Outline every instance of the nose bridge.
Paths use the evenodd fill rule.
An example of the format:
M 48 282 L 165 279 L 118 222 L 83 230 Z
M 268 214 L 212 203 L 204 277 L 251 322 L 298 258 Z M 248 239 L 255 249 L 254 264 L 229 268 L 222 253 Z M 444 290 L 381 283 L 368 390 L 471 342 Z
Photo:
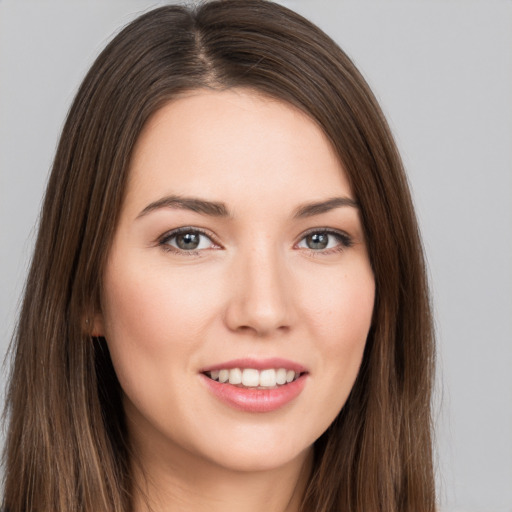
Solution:
M 228 320 L 230 328 L 236 330 L 248 330 L 260 335 L 267 335 L 276 330 L 283 330 L 289 328 L 293 321 L 293 312 L 292 295 L 290 291 L 291 284 L 286 266 L 285 257 L 280 248 L 267 239 L 262 238 L 238 254 L 234 263 L 232 282 L 235 283 L 228 307 Z

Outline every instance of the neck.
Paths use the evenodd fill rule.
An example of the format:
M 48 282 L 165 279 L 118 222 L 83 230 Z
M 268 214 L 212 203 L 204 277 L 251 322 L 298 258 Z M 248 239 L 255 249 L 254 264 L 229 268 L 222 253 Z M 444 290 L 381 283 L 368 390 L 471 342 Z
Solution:
M 170 512 L 186 510 L 190 512 L 241 512 L 299 512 L 301 501 L 312 469 L 312 447 L 283 466 L 257 471 L 236 471 L 212 462 L 197 459 L 193 454 L 173 454 L 180 456 L 170 458 L 154 457 L 142 459 L 138 456 L 138 462 L 133 465 L 135 488 L 133 512 Z

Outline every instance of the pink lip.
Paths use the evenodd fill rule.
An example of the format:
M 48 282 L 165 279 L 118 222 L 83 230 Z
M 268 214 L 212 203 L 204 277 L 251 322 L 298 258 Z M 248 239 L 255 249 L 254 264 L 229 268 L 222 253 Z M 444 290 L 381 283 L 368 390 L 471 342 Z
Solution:
M 201 373 L 200 376 L 207 387 L 216 397 L 226 404 L 236 409 L 247 412 L 258 413 L 269 412 L 277 410 L 290 402 L 298 396 L 304 388 L 308 374 L 303 374 L 293 382 L 271 389 L 242 388 L 228 383 L 221 383 L 212 379 Z M 254 366 L 241 366 L 244 368 L 254 368 Z M 276 367 L 287 367 L 285 365 Z
M 208 389 L 220 400 L 233 408 L 247 412 L 269 412 L 277 410 L 295 399 L 302 391 L 305 385 L 308 374 L 305 367 L 295 362 L 280 358 L 269 358 L 265 359 L 243 358 L 228 361 L 206 367 L 201 370 L 201 376 Z M 242 388 L 228 383 L 221 383 L 211 379 L 204 373 L 218 370 L 235 368 L 245 369 L 250 368 L 259 370 L 284 368 L 303 374 L 293 382 L 271 389 Z
M 259 370 L 284 368 L 288 370 L 293 370 L 297 373 L 304 373 L 308 370 L 303 366 L 295 362 L 281 358 L 254 359 L 252 358 L 243 358 L 228 361 L 206 367 L 200 370 L 201 373 L 225 369 L 242 368 L 240 369 L 250 368 Z

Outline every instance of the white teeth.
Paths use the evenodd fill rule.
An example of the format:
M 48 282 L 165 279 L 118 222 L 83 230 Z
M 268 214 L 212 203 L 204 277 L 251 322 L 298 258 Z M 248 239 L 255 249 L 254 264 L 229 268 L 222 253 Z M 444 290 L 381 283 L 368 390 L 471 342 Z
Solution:
M 241 384 L 242 382 L 242 371 L 238 368 L 234 368 L 229 371 L 229 383 L 234 385 Z
M 224 369 L 207 372 L 207 375 L 212 379 L 224 383 L 228 382 L 233 385 L 241 385 L 245 387 L 260 388 L 273 388 L 293 381 L 300 376 L 300 373 L 282 368 L 274 369 L 272 368 L 259 371 L 251 368 L 241 369 L 237 367 L 232 369 Z
M 276 373 L 276 384 L 278 385 L 282 385 L 286 383 L 286 377 L 287 373 L 286 369 L 282 368 L 279 368 Z
M 276 371 L 273 369 L 267 369 L 261 371 L 259 377 L 259 385 L 261 386 L 268 387 L 272 387 L 276 386 Z
M 242 384 L 245 386 L 251 387 L 255 387 L 259 386 L 260 378 L 258 370 L 254 369 L 244 369 L 242 373 Z

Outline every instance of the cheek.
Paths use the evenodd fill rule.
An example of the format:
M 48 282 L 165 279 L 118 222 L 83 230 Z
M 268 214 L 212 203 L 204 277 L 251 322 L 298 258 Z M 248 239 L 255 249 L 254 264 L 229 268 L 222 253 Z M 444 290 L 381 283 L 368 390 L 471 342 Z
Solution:
M 191 272 L 173 272 L 171 277 L 168 267 L 137 264 L 142 262 L 125 261 L 122 265 L 111 265 L 105 274 L 103 305 L 105 336 L 118 377 L 122 385 L 135 380 L 139 382 L 152 382 L 156 377 L 158 367 L 162 369 L 161 375 L 170 380 L 169 369 L 187 370 L 188 355 L 196 349 L 213 314 L 211 304 L 217 303 L 211 296 L 211 291 L 205 291 L 200 285 L 200 276 L 191 279 Z
M 114 266 L 107 271 L 104 282 L 105 293 L 103 306 L 106 330 L 111 332 L 122 329 L 133 337 L 138 334 L 138 339 L 149 345 L 163 339 L 168 339 L 171 334 L 184 330 L 193 335 L 194 329 L 201 329 L 199 318 L 208 314 L 208 304 L 212 304 L 212 287 L 204 288 L 204 277 L 188 270 L 170 272 L 164 265 L 145 266 L 127 262 L 121 266 Z
M 324 281 L 330 285 L 322 287 L 307 287 L 315 292 L 307 294 L 308 298 L 303 301 L 306 306 L 304 313 L 309 315 L 311 325 L 317 332 L 318 342 L 330 350 L 341 352 L 348 350 L 353 346 L 364 345 L 371 323 L 373 312 L 375 293 L 375 287 L 373 274 L 369 268 L 362 266 L 362 268 L 357 268 L 352 272 L 346 272 L 338 276 L 331 275 L 329 280 Z
M 309 324 L 312 330 L 311 337 L 315 341 L 318 358 L 318 377 L 319 385 L 325 392 L 323 405 L 325 414 L 331 416 L 329 421 L 332 421 L 344 404 L 351 390 L 359 371 L 373 314 L 375 287 L 373 275 L 369 268 L 363 267 L 361 271 L 341 275 L 335 280 L 336 286 L 331 286 L 323 293 L 311 294 L 309 304 Z

